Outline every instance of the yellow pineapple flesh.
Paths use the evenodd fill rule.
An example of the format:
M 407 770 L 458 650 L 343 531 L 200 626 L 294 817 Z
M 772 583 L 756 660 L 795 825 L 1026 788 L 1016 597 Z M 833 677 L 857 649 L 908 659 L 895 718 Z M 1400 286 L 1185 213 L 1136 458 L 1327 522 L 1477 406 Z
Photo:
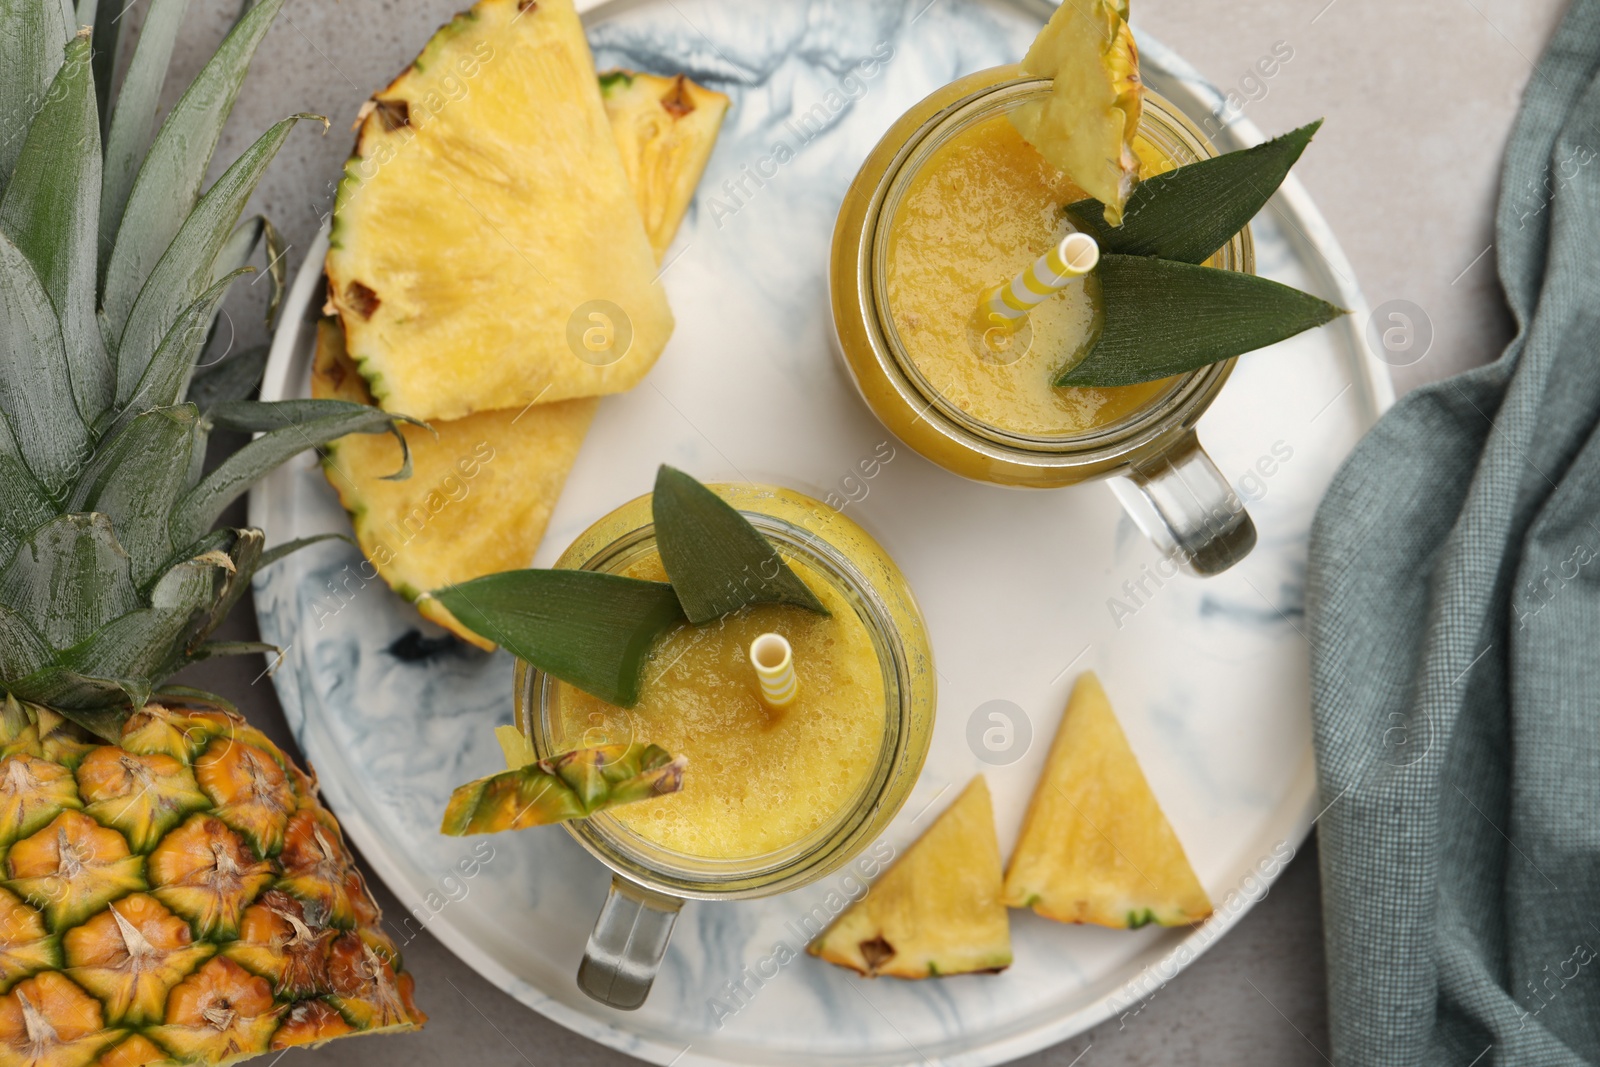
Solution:
M 843 913 L 808 948 L 813 955 L 868 975 L 920 978 L 1005 969 L 1012 961 L 1009 920 L 1001 895 L 1001 865 L 990 794 L 981 774 L 865 895 Z
M 657 259 L 664 257 L 705 169 L 730 102 L 727 95 L 702 87 L 681 74 L 671 77 L 615 69 L 600 76 L 602 99 L 637 205 Z
M 1197 923 L 1211 914 L 1211 904 L 1145 777 L 1097 677 L 1090 671 L 1077 680 L 1031 803 L 1006 874 L 1004 902 L 1065 923 L 1091 923 L 1114 928 L 1135 928 L 1151 923 L 1171 926 Z
M 1023 74 L 1054 79 L 1051 93 L 1045 100 L 1026 103 L 1010 113 L 1011 121 L 1030 144 L 1081 188 L 1103 204 L 1107 223 L 1120 226 L 1122 211 L 1138 178 L 1139 161 L 1133 147 L 1143 105 L 1137 48 L 1128 23 L 1128 0 L 1088 0 L 1059 6 L 1020 64 Z
M 358 544 L 381 577 L 425 617 L 488 651 L 495 645 L 463 626 L 428 591 L 489 574 L 530 565 L 597 407 L 592 397 L 433 421 L 431 428 L 402 426 L 414 469 L 409 480 L 388 479 L 402 464 L 398 443 L 389 435 L 351 435 L 328 445 L 323 466 L 351 519 Z M 686 79 L 618 71 L 601 77 L 609 120 L 655 254 L 659 258 L 674 239 L 716 141 L 729 98 Z M 320 320 L 311 379 L 311 396 L 369 404 L 374 400 L 345 346 L 345 335 L 335 319 Z
M 387 435 L 350 435 L 329 445 L 322 466 L 352 521 L 359 547 L 386 582 L 428 618 L 483 648 L 495 647 L 463 626 L 426 592 L 488 574 L 530 566 L 595 411 L 596 399 L 582 398 L 514 410 L 486 412 L 425 427 L 403 426 L 413 464 L 409 480 L 386 479 L 402 464 L 399 444 Z M 363 401 L 364 386 L 344 350 L 343 336 L 332 319 L 320 321 L 311 390 L 314 397 Z
M 589 49 L 571 0 L 482 0 L 434 35 L 412 66 L 374 98 L 360 123 L 357 144 L 339 188 L 326 264 L 330 303 L 342 321 L 349 351 L 382 408 L 429 420 L 627 390 L 648 372 L 672 333 L 673 317 L 603 107 Z M 631 335 L 623 352 L 623 323 L 614 321 L 613 350 L 590 359 L 571 339 L 579 310 L 597 300 L 619 310 Z

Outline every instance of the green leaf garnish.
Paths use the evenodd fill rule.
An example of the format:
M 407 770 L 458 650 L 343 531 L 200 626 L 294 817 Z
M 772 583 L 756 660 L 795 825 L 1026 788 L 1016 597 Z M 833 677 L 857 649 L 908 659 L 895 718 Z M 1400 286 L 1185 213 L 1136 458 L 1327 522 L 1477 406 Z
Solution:
M 830 614 L 807 585 L 784 562 L 774 545 L 730 505 L 689 475 L 664 464 L 659 469 L 651 502 L 658 550 L 672 587 L 689 621 L 701 625 L 755 602 L 791 604 L 823 615 Z
M 1075 202 L 1065 209 L 1074 225 L 1097 239 L 1103 253 L 1151 256 L 1193 264 L 1203 263 L 1246 225 L 1262 209 L 1290 171 L 1321 124 L 1321 119 L 1260 145 L 1189 164 L 1141 182 L 1127 202 L 1121 227 L 1112 227 L 1103 222 L 1103 205 L 1093 198 Z
M 1103 256 L 1097 269 L 1102 291 L 1102 332 L 1084 359 L 1055 377 L 1055 386 L 1120 386 L 1145 382 L 1187 372 L 1285 339 L 1348 312 L 1321 299 L 1267 279 L 1244 273 L 1154 258 L 1111 254 Z
M 527 569 L 491 575 L 435 591 L 432 595 L 467 627 L 543 671 L 617 706 L 632 707 L 638 700 L 643 666 L 656 640 L 685 621 L 677 596 L 668 584 L 591 571 Z

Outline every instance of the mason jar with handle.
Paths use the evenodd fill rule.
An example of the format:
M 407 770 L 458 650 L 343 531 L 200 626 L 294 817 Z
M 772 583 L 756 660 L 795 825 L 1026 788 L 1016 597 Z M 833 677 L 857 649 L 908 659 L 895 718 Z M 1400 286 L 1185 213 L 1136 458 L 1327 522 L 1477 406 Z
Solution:
M 858 653 L 846 677 L 806 688 L 818 665 L 796 663 L 800 692 L 794 703 L 773 714 L 812 716 L 820 725 L 840 686 L 854 685 L 855 740 L 807 741 L 815 760 L 853 768 L 833 794 L 805 778 L 804 761 L 774 751 L 766 787 L 788 811 L 792 832 L 741 832 L 737 820 L 687 837 L 652 826 L 650 806 L 710 802 L 712 808 L 738 809 L 738 798 L 717 796 L 739 772 L 688 753 L 682 792 L 612 809 L 563 826 L 580 844 L 613 872 L 612 882 L 578 970 L 578 984 L 588 996 L 623 1010 L 644 1004 L 684 900 L 727 901 L 769 896 L 810 884 L 841 869 L 884 832 L 916 782 L 928 750 L 935 712 L 935 674 L 922 616 L 909 587 L 891 558 L 866 532 L 827 504 L 785 489 L 746 485 L 714 485 L 710 488 L 742 513 L 775 547 L 780 558 L 806 577 L 832 611 L 824 623 L 848 629 Z M 542 760 L 580 747 L 631 741 L 661 742 L 644 708 L 615 708 L 519 661 L 513 682 L 517 724 Z M 556 566 L 638 576 L 660 565 L 648 494 L 616 510 L 581 535 Z M 646 689 L 699 684 L 674 662 L 748 663 L 749 637 L 739 627 L 759 620 L 740 616 L 704 624 L 667 638 L 647 665 Z M 761 689 L 752 670 L 748 683 L 751 700 Z M 784 743 L 779 729 L 770 744 Z M 716 737 L 698 739 L 716 747 Z
M 981 71 L 936 91 L 901 117 L 870 153 L 844 198 L 834 234 L 830 271 L 831 304 L 838 352 L 864 400 L 886 427 L 910 447 L 945 469 L 974 480 L 1022 488 L 1056 488 L 1105 477 L 1141 529 L 1188 572 L 1202 576 L 1220 573 L 1246 556 L 1256 541 L 1255 528 L 1238 497 L 1197 440 L 1195 425 L 1229 378 L 1235 362 L 1229 359 L 1158 383 L 1095 392 L 1115 415 L 1066 432 L 1010 424 L 968 401 L 961 386 L 933 380 L 910 349 L 907 324 L 895 313 L 891 253 L 904 204 L 929 180 L 929 169 L 976 129 L 1051 93 L 1051 80 L 1022 76 L 1016 66 Z M 1163 169 L 1215 156 L 1215 149 L 1195 125 L 1155 93 L 1145 91 L 1136 147 L 1142 160 Z M 1209 259 L 1210 267 L 1254 273 L 1253 246 L 1248 226 Z M 974 295 L 1005 278 L 972 278 Z M 954 322 L 970 315 L 965 304 L 947 309 Z M 951 195 L 982 195 L 957 183 Z M 1043 384 L 1054 374 L 1047 368 L 1039 371 Z

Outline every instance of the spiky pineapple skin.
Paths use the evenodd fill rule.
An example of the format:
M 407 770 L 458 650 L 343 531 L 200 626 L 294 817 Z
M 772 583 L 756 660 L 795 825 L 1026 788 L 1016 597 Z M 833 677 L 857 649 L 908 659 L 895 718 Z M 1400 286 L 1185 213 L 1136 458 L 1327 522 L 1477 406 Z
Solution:
M 151 702 L 123 723 L 120 746 L 97 739 L 46 709 L 8 698 L 0 708 L 0 938 L 0 1064 L 217 1064 L 352 1033 L 410 1030 L 426 1021 L 412 1000 L 413 983 L 332 818 L 317 798 L 315 783 L 264 736 L 231 711 L 205 703 Z

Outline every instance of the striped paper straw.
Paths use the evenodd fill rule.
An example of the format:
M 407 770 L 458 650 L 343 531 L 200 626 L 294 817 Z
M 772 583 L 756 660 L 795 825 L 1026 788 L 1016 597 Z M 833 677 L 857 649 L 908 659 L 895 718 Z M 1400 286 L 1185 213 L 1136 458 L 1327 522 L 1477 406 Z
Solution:
M 764 702 L 773 708 L 782 708 L 791 703 L 797 695 L 797 682 L 793 667 L 791 644 L 781 635 L 776 633 L 764 633 L 751 643 L 749 657 L 758 677 Z
M 990 320 L 1013 329 L 1021 325 L 1033 308 L 1094 269 L 1099 260 L 1099 249 L 1094 237 L 1075 231 L 1066 237 L 1008 283 L 989 291 L 983 303 Z

